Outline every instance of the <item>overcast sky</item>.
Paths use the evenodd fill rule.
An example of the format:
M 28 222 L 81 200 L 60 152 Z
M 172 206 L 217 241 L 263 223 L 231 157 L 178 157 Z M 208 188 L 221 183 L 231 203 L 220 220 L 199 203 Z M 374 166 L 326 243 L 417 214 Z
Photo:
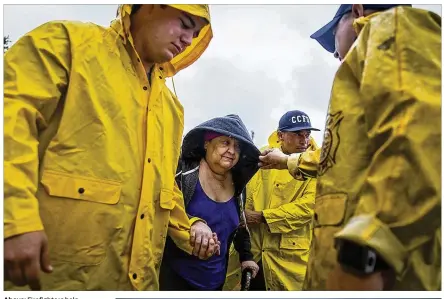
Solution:
M 322 140 L 325 118 L 333 78 L 339 63 L 315 41 L 310 39 L 309 35 L 333 18 L 339 5 L 210 5 L 214 37 L 207 50 L 196 63 L 179 73 L 174 80 L 177 94 L 185 109 L 185 133 L 202 122 L 213 117 L 229 114 L 238 114 L 249 129 L 255 132 L 255 143 L 259 146 L 266 145 L 268 136 L 277 128 L 279 118 L 287 111 L 296 109 L 304 111 L 310 116 L 313 126 L 322 130 L 312 134 L 320 146 Z M 117 5 L 4 5 L 4 35 L 9 35 L 13 42 L 37 26 L 51 20 L 76 20 L 93 22 L 107 27 L 116 14 Z M 441 15 L 441 5 L 413 5 L 416 7 L 431 10 Z

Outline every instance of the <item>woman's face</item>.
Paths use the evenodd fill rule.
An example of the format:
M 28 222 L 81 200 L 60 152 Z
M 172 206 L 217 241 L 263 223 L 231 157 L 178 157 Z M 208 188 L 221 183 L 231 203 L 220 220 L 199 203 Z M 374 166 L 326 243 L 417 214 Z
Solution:
M 206 161 L 211 165 L 215 166 L 221 170 L 228 171 L 236 165 L 239 160 L 240 152 L 240 148 L 239 143 L 236 139 L 226 136 L 220 136 L 215 138 L 210 141 L 205 141 L 206 157 Z

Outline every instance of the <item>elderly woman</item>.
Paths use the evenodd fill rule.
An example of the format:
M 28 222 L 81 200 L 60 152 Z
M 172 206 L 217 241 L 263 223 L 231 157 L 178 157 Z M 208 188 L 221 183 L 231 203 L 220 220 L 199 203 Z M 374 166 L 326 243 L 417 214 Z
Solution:
M 222 290 L 226 275 L 229 249 L 232 242 L 239 253 L 242 270 L 249 267 L 255 276 L 259 267 L 252 259 L 250 238 L 248 228 L 239 226 L 240 222 L 245 222 L 243 190 L 248 182 L 258 170 L 258 159 L 260 152 L 253 143 L 246 127 L 237 115 L 229 115 L 209 120 L 191 130 L 184 138 L 176 180 L 183 193 L 186 210 L 190 217 L 198 217 L 206 221 L 208 225 L 217 235 L 217 239 L 220 243 L 220 253 L 206 260 L 200 260 L 196 257 L 197 251 L 190 255 L 180 250 L 171 239 L 167 240 L 160 272 L 160 290 Z M 197 243 L 201 240 L 192 240 Z

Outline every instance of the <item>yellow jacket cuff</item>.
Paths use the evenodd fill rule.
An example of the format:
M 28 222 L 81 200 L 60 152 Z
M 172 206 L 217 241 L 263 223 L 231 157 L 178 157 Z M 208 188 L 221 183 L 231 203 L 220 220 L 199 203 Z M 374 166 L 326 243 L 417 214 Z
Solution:
M 405 267 L 405 262 L 407 255 L 407 251 L 397 238 L 385 224 L 375 217 L 370 215 L 360 215 L 352 218 L 350 220 L 344 228 L 335 235 L 335 239 L 343 239 L 351 241 L 364 246 L 367 246 L 373 249 L 396 271 L 398 277 L 402 275 Z
M 299 161 L 300 154 L 290 154 L 287 161 L 287 167 L 289 172 L 293 177 L 296 175 L 298 168 L 298 159 Z
M 26 223 L 20 223 L 20 225 L 9 223 L 5 219 L 4 228 L 4 239 L 23 234 L 37 231 L 41 231 L 44 230 L 43 224 L 42 223 L 40 219 L 37 219 L 29 221 Z
M 200 218 L 196 217 L 192 217 L 191 219 L 190 217 L 190 226 L 192 226 L 195 222 L 200 221 L 201 221 L 206 224 L 207 224 L 206 221 Z

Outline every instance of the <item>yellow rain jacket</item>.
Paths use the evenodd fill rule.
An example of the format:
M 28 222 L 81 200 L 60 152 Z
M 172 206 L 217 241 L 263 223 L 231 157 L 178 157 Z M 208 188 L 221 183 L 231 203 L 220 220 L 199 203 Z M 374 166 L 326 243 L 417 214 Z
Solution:
M 4 238 L 44 229 L 49 239 L 50 259 L 55 271 L 51 274 L 42 274 L 42 286 L 44 290 L 158 290 L 158 276 L 166 235 L 170 235 L 181 248 L 190 252 L 189 237 L 190 221 L 185 213 L 182 195 L 175 185 L 174 176 L 178 161 L 184 122 L 183 107 L 166 85 L 165 80 L 198 59 L 212 39 L 211 26 L 207 25 L 186 51 L 168 63 L 154 66 L 150 87 L 146 72 L 138 57 L 129 30 L 131 5 L 121 5 L 119 17 L 107 29 L 90 23 L 70 22 L 49 22 L 29 32 L 8 50 L 4 59 Z M 208 5 L 172 5 L 177 8 L 210 20 Z M 5 289 L 14 289 L 8 282 Z
M 398 275 L 394 290 L 441 290 L 441 18 L 432 12 L 404 7 L 398 7 L 387 11 L 357 20 L 356 27 L 360 32 L 357 40 L 340 67 L 334 80 L 321 157 L 316 198 L 314 236 L 307 273 L 306 290 L 325 290 L 327 276 L 335 265 L 337 252 L 334 247 L 334 237 L 349 240 L 374 248 L 393 268 Z
M 310 178 L 303 180 L 295 180 L 287 170 L 259 170 L 247 185 L 247 199 L 245 208 L 256 211 L 262 211 L 267 223 L 256 226 L 249 226 L 252 246 L 251 250 L 256 262 L 262 260 L 263 269 L 267 290 L 301 290 L 305 276 L 312 234 L 312 225 L 316 183 L 316 179 Z M 239 259 L 235 250 L 231 248 L 226 282 L 223 290 L 233 290 L 237 288 L 240 282 L 241 274 Z M 280 147 L 275 131 L 269 138 L 269 147 Z M 310 151 L 318 148 L 312 138 Z
M 321 148 L 317 148 L 313 150 L 309 149 L 303 153 L 299 154 L 293 154 L 289 156 L 287 163 L 287 167 L 289 171 L 294 177 L 298 179 L 310 178 L 316 178 L 318 173 L 317 174 L 321 153 Z

